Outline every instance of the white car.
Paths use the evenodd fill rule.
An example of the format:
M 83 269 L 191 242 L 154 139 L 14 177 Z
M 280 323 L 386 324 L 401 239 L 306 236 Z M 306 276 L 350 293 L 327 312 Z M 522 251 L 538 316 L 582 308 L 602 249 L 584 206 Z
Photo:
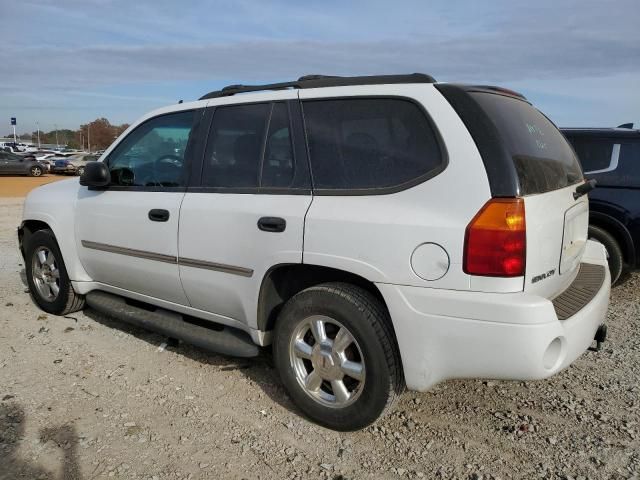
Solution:
M 255 356 L 261 347 L 272 345 L 277 369 L 290 396 L 307 416 L 323 425 L 342 431 L 363 428 L 388 410 L 405 387 L 422 392 L 451 378 L 543 379 L 557 373 L 577 359 L 595 341 L 604 341 L 610 282 L 604 247 L 587 239 L 588 192 L 594 185 L 585 181 L 574 152 L 558 129 L 520 94 L 496 87 L 442 84 L 423 74 L 369 77 L 303 77 L 297 81 L 254 87 L 233 86 L 205 95 L 198 101 L 173 105 L 147 114 L 122 134 L 97 162 L 88 162 L 82 179 L 51 183 L 32 191 L 25 201 L 23 222 L 18 232 L 32 298 L 45 312 L 63 315 L 86 305 L 203 348 L 232 355 Z

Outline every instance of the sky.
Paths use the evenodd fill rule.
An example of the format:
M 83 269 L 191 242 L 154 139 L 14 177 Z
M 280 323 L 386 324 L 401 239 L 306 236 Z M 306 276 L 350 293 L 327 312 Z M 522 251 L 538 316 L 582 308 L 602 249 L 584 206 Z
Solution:
M 195 0 L 0 0 L 0 127 L 0 135 L 10 130 L 10 116 L 18 119 L 18 133 L 59 128 L 77 129 L 79 125 L 103 116 L 115 124 L 131 123 L 148 111 L 181 100 L 189 101 L 228 84 L 286 81 L 308 74 L 358 75 L 425 72 L 441 81 L 499 85 L 520 91 L 560 126 L 614 126 L 631 121 L 640 126 L 640 0 L 595 0 L 478 1 L 474 0 L 366 1 L 324 0 L 320 2 L 245 0 L 222 2 Z

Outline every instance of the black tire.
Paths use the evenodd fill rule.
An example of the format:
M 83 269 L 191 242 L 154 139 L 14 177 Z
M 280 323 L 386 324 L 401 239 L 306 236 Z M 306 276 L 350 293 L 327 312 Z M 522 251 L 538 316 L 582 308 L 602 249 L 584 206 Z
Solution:
M 52 230 L 38 230 L 27 238 L 25 246 L 25 270 L 30 293 L 33 300 L 41 309 L 48 313 L 56 315 L 65 315 L 80 310 L 84 307 L 85 301 L 83 296 L 76 294 L 72 286 L 67 273 L 63 258 Z M 57 295 L 54 299 L 50 300 L 42 296 L 37 287 L 35 282 L 33 265 L 35 253 L 42 247 L 47 249 L 54 255 L 56 267 L 59 274 L 59 291 Z
M 602 244 L 606 249 L 608 257 L 608 263 L 611 276 L 612 285 L 617 283 L 621 276 L 624 270 L 624 257 L 621 249 L 615 238 L 608 231 L 596 226 L 590 225 L 588 229 L 588 237 Z
M 306 289 L 292 297 L 284 306 L 278 317 L 274 333 L 274 361 L 284 386 L 296 405 L 310 418 L 323 426 L 340 431 L 352 431 L 366 427 L 388 412 L 398 396 L 404 389 L 404 380 L 398 348 L 387 310 L 372 294 L 359 287 L 344 283 L 326 283 Z M 316 315 L 329 317 L 336 320 L 346 328 L 357 343 L 365 367 L 364 380 L 360 392 L 351 403 L 338 407 L 325 405 L 308 393 L 298 381 L 290 352 L 291 341 L 300 325 L 308 318 Z
M 37 166 L 34 166 L 30 167 L 29 171 L 29 175 L 34 177 L 38 177 L 42 175 L 43 171 L 43 169 L 39 166 L 35 165 Z

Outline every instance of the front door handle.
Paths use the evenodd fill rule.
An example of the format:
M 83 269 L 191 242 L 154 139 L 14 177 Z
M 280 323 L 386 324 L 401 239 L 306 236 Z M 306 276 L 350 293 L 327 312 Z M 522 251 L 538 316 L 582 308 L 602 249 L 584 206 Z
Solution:
M 148 214 L 148 218 L 152 221 L 161 222 L 165 222 L 169 220 L 170 214 L 168 210 L 162 209 L 151 209 Z
M 278 217 L 263 217 L 259 219 L 257 224 L 259 229 L 266 232 L 283 232 L 286 228 L 286 220 L 282 218 Z

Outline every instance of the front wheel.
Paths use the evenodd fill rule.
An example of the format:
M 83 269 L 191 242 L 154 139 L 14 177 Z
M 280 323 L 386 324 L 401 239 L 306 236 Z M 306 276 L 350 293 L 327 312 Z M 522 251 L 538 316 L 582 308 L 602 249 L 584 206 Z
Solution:
M 274 347 L 275 363 L 285 387 L 298 407 L 313 420 L 329 428 L 342 431 L 357 430 L 369 425 L 389 410 L 404 387 L 400 358 L 388 313 L 383 305 L 366 290 L 345 283 L 328 283 L 309 288 L 297 294 L 286 303 L 278 318 L 275 330 Z
M 25 267 L 27 280 L 32 298 L 41 309 L 49 313 L 57 315 L 63 315 L 80 310 L 84 307 L 84 298 L 74 292 L 59 248 L 53 232 L 49 230 L 39 230 L 28 237 L 25 247 Z
M 79 167 L 76 172 L 78 176 L 82 176 L 84 172 L 85 168 L 83 167 Z
M 41 167 L 37 166 L 32 166 L 30 169 L 29 174 L 30 172 L 30 176 L 37 177 L 41 176 L 43 172 Z

